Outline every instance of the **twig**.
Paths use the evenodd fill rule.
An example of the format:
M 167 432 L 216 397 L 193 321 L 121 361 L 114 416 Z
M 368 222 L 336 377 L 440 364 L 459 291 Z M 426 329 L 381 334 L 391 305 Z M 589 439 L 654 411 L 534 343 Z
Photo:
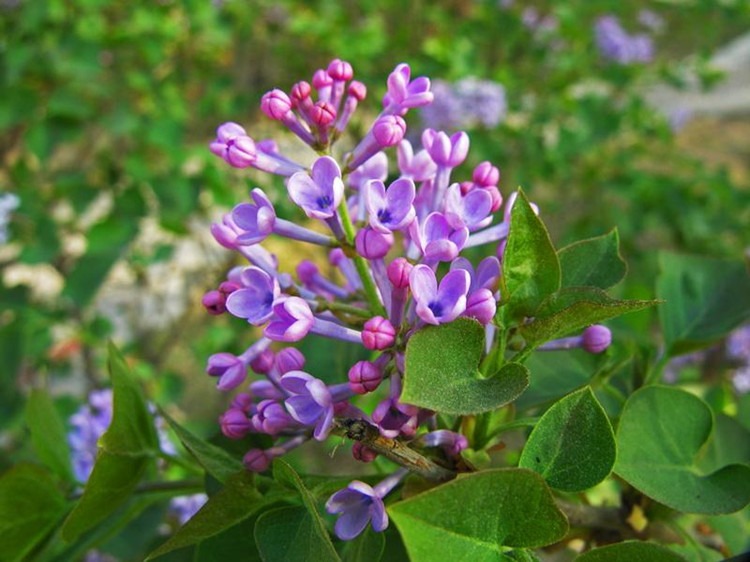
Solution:
M 442 482 L 455 478 L 457 473 L 439 465 L 415 451 L 399 440 L 383 437 L 375 426 L 364 420 L 358 419 L 336 418 L 334 422 L 334 432 L 338 434 L 359 442 L 392 461 L 420 475 L 429 480 Z

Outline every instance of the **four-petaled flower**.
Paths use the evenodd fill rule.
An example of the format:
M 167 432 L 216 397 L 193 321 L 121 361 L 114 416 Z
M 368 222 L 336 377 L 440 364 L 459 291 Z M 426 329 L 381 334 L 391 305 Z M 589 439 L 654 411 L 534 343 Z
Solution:
M 326 384 L 306 372 L 300 371 L 290 371 L 281 377 L 280 385 L 291 395 L 285 402 L 286 408 L 295 420 L 307 426 L 314 426 L 314 438 L 321 441 L 326 439 L 332 427 L 334 412 L 332 395 Z
M 438 285 L 434 271 L 428 266 L 422 264 L 414 267 L 410 274 L 410 285 L 413 296 L 416 302 L 416 314 L 427 323 L 436 325 L 453 321 L 466 309 L 467 295 L 470 284 L 470 277 L 468 272 L 462 269 L 458 269 L 448 272 Z
M 408 227 L 414 219 L 416 214 L 413 204 L 416 192 L 414 183 L 411 179 L 401 178 L 393 182 L 387 189 L 382 181 L 372 180 L 364 184 L 364 196 L 370 224 L 374 229 L 385 234 Z
M 336 535 L 342 540 L 350 540 L 361 534 L 369 521 L 374 531 L 381 532 L 387 528 L 389 521 L 381 495 L 370 486 L 360 481 L 355 480 L 344 489 L 333 494 L 326 504 L 327 512 L 334 514 L 340 514 L 334 529 Z
M 242 271 L 240 278 L 243 287 L 232 292 L 227 299 L 226 308 L 234 316 L 246 319 L 251 324 L 258 326 L 263 324 L 273 315 L 273 304 L 280 293 L 279 283 L 275 278 L 259 268 L 251 266 Z
M 327 155 L 317 159 L 312 166 L 310 175 L 306 172 L 297 172 L 288 179 L 288 191 L 292 200 L 301 207 L 308 217 L 318 219 L 327 219 L 333 217 L 344 195 L 344 184 L 341 177 L 341 171 L 335 160 Z

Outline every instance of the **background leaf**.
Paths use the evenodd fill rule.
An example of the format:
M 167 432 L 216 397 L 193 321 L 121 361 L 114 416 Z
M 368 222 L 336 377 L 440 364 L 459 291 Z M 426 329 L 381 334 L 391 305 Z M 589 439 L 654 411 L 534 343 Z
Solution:
M 35 450 L 41 461 L 56 474 L 66 482 L 73 482 L 73 478 L 70 453 L 65 426 L 48 394 L 44 390 L 34 389 L 30 394 L 26 407 L 26 422 L 29 428 L 32 442 Z
M 542 417 L 534 428 L 522 452 L 518 466 L 539 472 L 551 487 L 568 492 L 580 491 L 593 487 L 607 477 L 611 471 L 616 457 L 616 448 L 613 430 L 606 414 L 588 386 L 556 402 Z
M 66 509 L 66 502 L 50 473 L 33 465 L 19 464 L 3 474 L 0 481 L 0 560 L 7 562 L 20 561 L 37 546 L 56 525 L 62 517 Z
M 737 511 L 750 502 L 750 465 L 732 464 L 708 473 L 699 470 L 696 457 L 711 435 L 713 423 L 711 411 L 703 401 L 691 394 L 676 388 L 657 386 L 649 386 L 636 391 L 628 400 L 622 412 L 617 432 L 618 457 L 614 471 L 636 488 L 656 500 L 680 511 L 691 513 L 719 514 Z
M 449 324 L 425 327 L 410 338 L 406 350 L 404 385 L 401 398 L 403 402 L 450 414 L 470 414 L 493 410 L 513 400 L 521 394 L 528 384 L 528 370 L 518 363 L 508 363 L 498 372 L 490 377 L 483 377 L 477 369 L 484 347 L 484 328 L 476 321 L 460 317 Z
M 653 543 L 637 541 L 627 541 L 598 548 L 582 554 L 576 558 L 576 562 L 633 562 L 637 560 L 639 562 L 687 562 L 685 558 L 671 551 L 666 547 Z
M 563 248 L 558 251 L 561 269 L 561 288 L 589 286 L 607 289 L 615 285 L 622 280 L 627 271 L 627 266 L 619 252 L 619 235 L 616 229 L 604 235 L 576 242 Z
M 229 478 L 226 484 L 220 491 L 209 497 L 207 503 L 183 526 L 167 541 L 148 555 L 147 560 L 151 560 L 178 549 L 197 544 L 232 528 L 249 518 L 267 505 L 256 489 L 254 483 L 254 475 L 248 471 L 244 471 Z
M 553 543 L 563 538 L 568 530 L 567 520 L 554 503 L 550 490 L 538 474 L 524 469 L 497 469 L 459 476 L 454 480 L 406 500 L 390 505 L 388 511 L 400 531 L 412 562 L 426 562 L 438 560 L 470 560 L 474 562 L 496 561 L 500 559 L 502 547 L 538 547 Z
M 534 212 L 522 190 L 519 189 L 517 198 L 512 210 L 510 228 L 503 260 L 501 293 L 512 315 L 519 316 L 533 316 L 536 309 L 544 299 L 560 288 L 561 273 L 558 257 L 545 226 Z
M 727 260 L 674 254 L 663 252 L 659 257 L 661 271 L 656 283 L 657 296 L 665 301 L 659 310 L 666 348 L 669 355 L 677 355 L 705 345 L 722 337 L 750 318 L 750 280 L 745 263 L 739 260 Z
M 265 513 L 259 517 L 255 527 L 255 534 L 256 542 L 262 558 L 266 562 L 296 562 L 302 560 L 313 562 L 330 562 L 340 560 L 330 541 L 326 541 L 320 536 L 314 516 L 306 508 L 298 507 L 282 507 Z

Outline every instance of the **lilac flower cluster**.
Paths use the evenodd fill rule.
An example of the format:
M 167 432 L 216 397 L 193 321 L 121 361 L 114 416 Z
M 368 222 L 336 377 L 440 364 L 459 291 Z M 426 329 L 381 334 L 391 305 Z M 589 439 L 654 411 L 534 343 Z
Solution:
M 432 91 L 434 95 L 434 102 L 422 109 L 422 121 L 428 127 L 435 129 L 455 130 L 480 126 L 487 128 L 493 128 L 502 122 L 505 117 L 507 110 L 505 91 L 501 84 L 491 81 L 469 77 L 458 81 L 452 84 L 444 81 L 436 80 L 432 85 Z
M 94 467 L 98 448 L 98 441 L 107 430 L 112 420 L 113 414 L 113 394 L 111 389 L 93 390 L 89 395 L 87 403 L 82 405 L 68 420 L 71 429 L 68 435 L 68 441 L 71 451 L 71 459 L 75 476 L 78 482 L 85 483 L 89 478 Z M 184 524 L 208 499 L 205 494 L 197 494 L 189 496 L 183 496 L 172 498 L 170 505 L 170 512 L 174 514 L 180 524 Z M 167 436 L 163 423 L 163 418 L 157 417 L 155 421 L 161 450 L 168 454 L 176 454 L 174 446 Z
M 728 358 L 734 363 L 735 367 L 732 376 L 732 381 L 734 386 L 738 393 L 743 394 L 750 392 L 750 325 L 745 325 L 732 332 L 727 339 L 726 349 Z
M 605 15 L 597 19 L 594 26 L 596 46 L 604 59 L 625 65 L 635 63 L 646 63 L 651 61 L 653 57 L 653 43 L 651 37 L 645 34 L 629 34 L 622 26 L 618 18 L 612 15 Z
M 20 199 L 15 193 L 4 193 L 0 195 L 0 244 L 6 244 L 9 238 L 8 225 L 11 214 L 20 204 Z
M 365 99 L 366 87 L 353 79 L 352 65 L 337 59 L 313 75 L 312 83 L 298 82 L 287 92 L 275 89 L 262 96 L 261 109 L 269 118 L 278 121 L 319 154 L 309 169 L 282 154 L 272 140 L 255 141 L 237 123 L 222 124 L 209 148 L 233 167 L 251 167 L 284 177 L 288 196 L 310 220 L 300 225 L 278 217 L 270 198 L 259 187 L 211 228 L 217 243 L 242 255 L 250 265 L 231 270 L 223 282 L 204 296 L 203 304 L 211 314 L 228 313 L 264 330 L 263 335 L 241 354 L 217 353 L 208 358 L 207 373 L 217 379 L 218 390 L 229 391 L 243 386 L 249 369 L 262 376 L 237 394 L 219 420 L 223 434 L 236 440 L 254 432 L 274 437 L 272 448 L 248 450 L 243 461 L 248 470 L 265 471 L 273 459 L 311 439 L 324 440 L 333 430 L 336 418 L 362 419 L 376 426 L 384 438 L 419 439 L 424 447 L 439 447 L 451 457 L 468 446 L 465 438 L 445 429 L 419 434 L 423 427 L 436 428 L 435 413 L 400 401 L 406 344 L 411 335 L 426 326 L 445 324 L 469 316 L 485 327 L 490 341 L 494 332 L 491 322 L 497 307 L 501 263 L 514 195 L 504 202 L 499 190 L 500 171 L 488 161 L 478 164 L 467 181 L 452 180 L 453 170 L 467 160 L 470 139 L 464 131 L 450 134 L 428 128 L 421 135 L 421 147 L 406 141 L 405 113 L 434 101 L 429 78 L 412 78 L 409 66 L 401 63 L 389 76 L 381 110 L 360 142 L 339 160 L 330 157 L 332 144 L 341 136 L 356 106 Z M 401 473 L 374 487 L 356 481 L 330 498 L 328 510 L 341 515 L 335 531 L 342 540 L 355 537 L 371 520 L 374 530 L 383 530 L 388 523 L 381 499 L 399 482 Z M 291 345 L 313 334 L 344 341 L 371 351 L 370 359 L 350 366 L 347 381 L 329 386 L 305 370 L 305 356 Z M 301 260 L 293 276 L 279 271 L 276 257 L 262 246 L 263 241 L 272 234 L 321 248 L 327 255 L 329 275 L 310 260 Z M 354 396 L 376 391 L 386 379 L 388 388 L 373 411 L 365 414 L 352 403 Z M 461 254 L 466 248 L 488 245 L 493 253 L 475 266 Z M 358 441 L 352 455 L 363 462 L 372 461 L 378 454 Z M 562 341 L 562 346 L 606 347 L 599 333 L 594 343 Z M 385 150 L 395 150 L 395 179 Z M 502 220 L 494 224 L 494 213 L 502 209 Z M 323 228 L 308 228 L 311 220 Z

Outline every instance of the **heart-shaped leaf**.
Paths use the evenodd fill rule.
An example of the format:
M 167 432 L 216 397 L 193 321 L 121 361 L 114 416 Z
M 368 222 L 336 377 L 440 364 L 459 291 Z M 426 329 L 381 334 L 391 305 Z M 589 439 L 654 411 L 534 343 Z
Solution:
M 541 418 L 532 432 L 524 448 L 518 466 L 533 470 L 542 475 L 551 487 L 568 492 L 582 491 L 596 485 L 609 475 L 615 462 L 616 450 L 614 435 L 609 419 L 589 387 L 586 387 L 567 396 L 553 405 Z
M 463 415 L 485 412 L 509 403 L 520 395 L 528 385 L 528 371 L 522 364 L 508 363 L 493 376 L 484 378 L 479 372 L 478 367 L 484 347 L 485 337 L 484 329 L 478 322 L 465 318 L 460 318 L 448 324 L 425 327 L 410 338 L 406 348 L 404 385 L 401 400 L 407 403 L 448 414 Z
M 561 540 L 568 531 L 567 520 L 554 503 L 552 494 L 542 478 L 534 472 L 523 469 L 496 469 L 460 476 L 452 481 L 387 507 L 388 512 L 398 527 L 412 562 L 431 562 L 437 560 L 470 560 L 474 562 L 493 562 L 501 559 L 502 547 L 541 547 Z
M 294 562 L 302 560 L 313 562 L 332 562 L 340 560 L 327 535 L 321 536 L 317 529 L 318 525 L 309 511 L 301 507 L 282 507 L 267 512 L 260 516 L 256 524 L 254 533 L 258 549 L 263 560 L 267 562 Z
M 731 464 L 710 472 L 703 472 L 698 465 L 698 455 L 711 435 L 713 426 L 713 418 L 710 409 L 701 399 L 680 389 L 660 386 L 648 386 L 631 395 L 622 411 L 617 433 L 618 457 L 614 471 L 636 488 L 652 498 L 677 510 L 689 513 L 704 513 L 709 514 L 730 513 L 741 509 L 750 502 L 750 466 L 742 464 Z

